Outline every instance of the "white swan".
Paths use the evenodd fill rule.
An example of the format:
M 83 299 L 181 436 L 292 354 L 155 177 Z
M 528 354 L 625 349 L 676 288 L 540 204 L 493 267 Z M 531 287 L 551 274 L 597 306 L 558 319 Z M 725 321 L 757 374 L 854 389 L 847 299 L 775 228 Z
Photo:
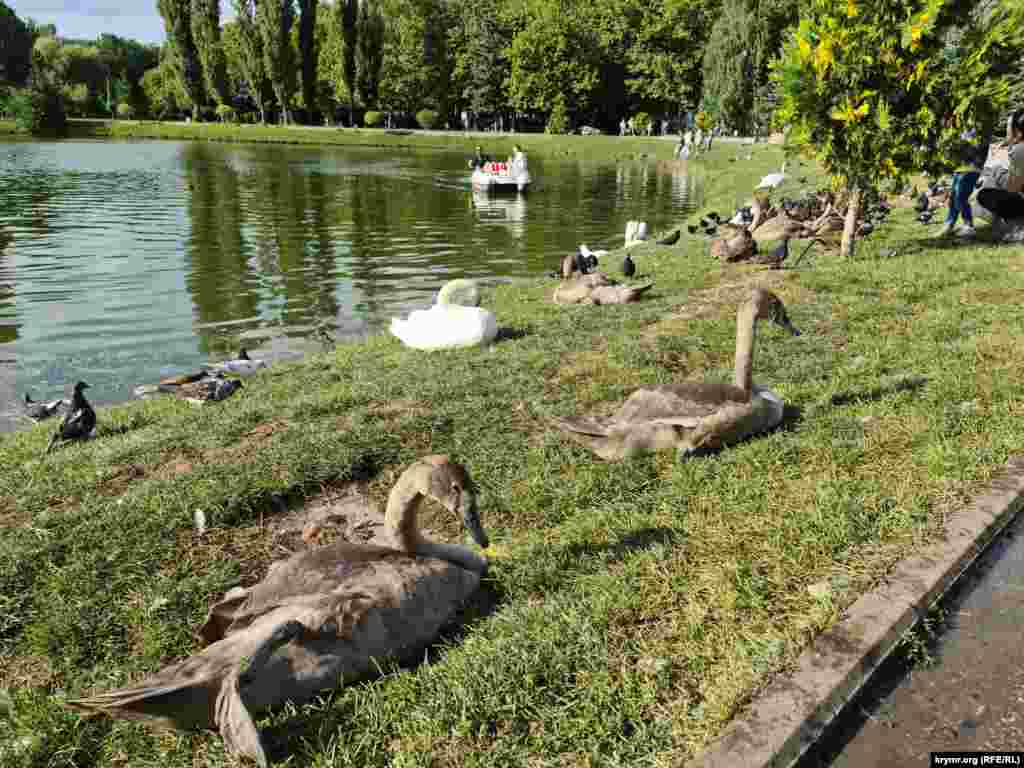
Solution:
M 498 329 L 495 313 L 482 308 L 451 303 L 460 292 L 449 289 L 454 283 L 465 283 L 469 281 L 453 281 L 440 290 L 436 304 L 426 310 L 418 310 L 411 312 L 407 319 L 392 318 L 390 332 L 407 346 L 418 349 L 429 350 L 484 345 L 494 340 Z M 467 291 L 471 296 L 474 291 Z
M 779 172 L 766 175 L 760 182 L 756 189 L 772 189 L 782 184 L 786 177 L 786 162 L 784 161 Z
M 227 373 L 244 376 L 250 376 L 267 367 L 266 361 L 250 358 L 246 349 L 242 347 L 238 358 L 217 363 L 205 364 L 203 366 L 207 371 Z

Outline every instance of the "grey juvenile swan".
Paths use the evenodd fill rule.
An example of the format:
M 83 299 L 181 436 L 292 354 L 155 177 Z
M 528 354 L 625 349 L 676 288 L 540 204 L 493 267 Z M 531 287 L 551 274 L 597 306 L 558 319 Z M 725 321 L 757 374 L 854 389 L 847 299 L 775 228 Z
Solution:
M 212 609 L 199 634 L 210 644 L 206 649 L 129 687 L 69 702 L 77 710 L 126 718 L 157 718 L 179 728 L 218 729 L 230 751 L 251 757 L 264 767 L 267 761 L 252 716 L 289 700 L 301 704 L 321 691 L 374 674 L 377 660 L 415 657 L 477 589 L 488 562 L 483 556 L 465 547 L 428 541 L 419 532 L 415 513 L 422 498 L 427 495 L 458 516 L 480 547 L 488 546 L 478 515 L 474 487 L 465 469 L 445 456 L 426 456 L 407 468 L 390 492 L 384 525 L 393 543 L 391 548 L 342 541 L 300 553 L 273 565 L 264 579 L 253 587 L 232 589 Z

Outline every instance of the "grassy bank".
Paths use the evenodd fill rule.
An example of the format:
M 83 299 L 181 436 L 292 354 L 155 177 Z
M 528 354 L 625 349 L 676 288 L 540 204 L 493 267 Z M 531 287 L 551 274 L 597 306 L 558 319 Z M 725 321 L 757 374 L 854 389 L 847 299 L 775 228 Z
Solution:
M 528 153 L 607 160 L 644 157 L 670 159 L 674 149 L 674 142 L 653 138 L 606 136 L 582 137 L 536 134 L 501 134 L 370 129 L 330 128 L 296 126 L 290 127 L 184 122 L 70 120 L 69 135 L 74 138 L 119 139 L 161 139 L 267 143 L 326 146 L 357 146 L 395 148 L 406 150 L 444 150 L 461 151 L 469 155 L 478 144 L 495 157 L 502 158 L 510 154 L 513 143 L 518 143 Z
M 555 307 L 551 279 L 501 286 L 484 299 L 510 333 L 491 350 L 419 353 L 386 336 L 267 370 L 231 401 L 201 409 L 176 401 L 137 402 L 103 412 L 99 440 L 39 458 L 50 433 L 46 426 L 0 438 L 0 688 L 0 747 L 4 765 L 228 766 L 218 737 L 164 735 L 133 724 L 81 720 L 59 705 L 64 698 L 119 686 L 199 648 L 191 633 L 226 588 L 258 579 L 275 556 L 265 524 L 279 514 L 281 495 L 292 504 L 358 479 L 381 501 L 398 472 L 418 455 L 447 452 L 466 464 L 482 489 L 481 517 L 502 554 L 487 580 L 486 598 L 496 604 L 445 640 L 426 664 L 336 692 L 315 705 L 275 712 L 262 725 L 273 755 L 313 766 L 676 766 L 714 737 L 754 693 L 903 555 L 942 533 L 945 517 L 1022 444 L 1019 339 L 1024 329 L 1024 248 L 986 243 L 952 245 L 931 241 L 909 211 L 899 211 L 853 263 L 823 254 L 794 272 L 717 266 L 699 238 L 633 249 L 639 271 L 657 281 L 648 301 L 621 307 Z M 606 409 L 639 384 L 731 376 L 737 303 L 754 284 L 769 286 L 784 299 L 801 338 L 767 328 L 760 334 L 754 379 L 773 386 L 790 405 L 783 428 L 714 456 L 680 464 L 672 453 L 608 465 L 549 430 L 547 418 Z M 707 167 L 709 207 L 723 211 L 782 159 L 777 148 L 758 148 L 753 160 L 728 163 L 736 148 L 721 146 Z M 425 523 L 440 538 L 460 537 L 455 521 L 431 513 Z M 199 539 L 191 523 L 195 508 L 204 510 L 212 529 Z M 591 137 L 559 140 L 587 152 Z

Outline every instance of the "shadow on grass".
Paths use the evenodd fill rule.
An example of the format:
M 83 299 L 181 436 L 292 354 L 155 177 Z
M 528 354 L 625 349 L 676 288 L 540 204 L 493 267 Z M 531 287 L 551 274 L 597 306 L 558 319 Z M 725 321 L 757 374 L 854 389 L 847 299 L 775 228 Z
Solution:
M 322 700 L 315 703 L 315 711 L 297 714 L 263 729 L 261 735 L 267 754 L 272 762 L 285 761 L 291 756 L 301 754 L 302 745 L 316 745 L 318 736 L 323 737 L 344 726 L 351 714 L 350 708 L 336 706 L 332 699 L 341 689 L 325 691 Z M 467 630 L 493 614 L 510 599 L 507 591 L 493 579 L 485 577 L 478 591 L 441 632 L 438 638 L 423 651 L 400 660 L 382 661 L 381 669 L 384 676 L 401 671 L 414 671 L 423 664 L 443 663 L 444 654 L 449 648 L 462 642 Z M 619 561 L 631 553 L 657 545 L 673 544 L 681 535 L 679 531 L 664 527 L 641 528 L 624 536 L 616 542 L 607 544 L 572 544 L 562 548 L 556 557 L 559 561 L 576 563 L 587 556 L 605 554 L 595 566 L 604 569 L 609 563 Z
M 866 390 L 841 392 L 832 396 L 829 403 L 834 406 L 842 406 L 859 402 L 878 401 L 890 394 L 907 391 L 915 391 L 925 386 L 929 380 L 923 376 L 912 375 L 903 377 L 891 382 Z
M 500 327 L 495 337 L 494 342 L 496 343 L 508 340 L 516 340 L 524 338 L 531 335 L 532 331 L 524 327 Z

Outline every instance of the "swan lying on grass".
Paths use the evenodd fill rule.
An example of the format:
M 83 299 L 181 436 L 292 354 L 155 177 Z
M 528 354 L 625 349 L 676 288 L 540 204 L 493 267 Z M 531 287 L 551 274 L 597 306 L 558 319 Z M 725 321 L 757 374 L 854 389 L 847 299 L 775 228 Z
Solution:
M 412 311 L 407 319 L 393 318 L 389 330 L 405 345 L 416 349 L 429 350 L 483 345 L 491 342 L 496 337 L 498 329 L 494 313 L 476 306 L 479 301 L 479 293 L 475 283 L 468 280 L 455 280 L 445 285 L 438 294 L 437 303 L 428 309 Z

